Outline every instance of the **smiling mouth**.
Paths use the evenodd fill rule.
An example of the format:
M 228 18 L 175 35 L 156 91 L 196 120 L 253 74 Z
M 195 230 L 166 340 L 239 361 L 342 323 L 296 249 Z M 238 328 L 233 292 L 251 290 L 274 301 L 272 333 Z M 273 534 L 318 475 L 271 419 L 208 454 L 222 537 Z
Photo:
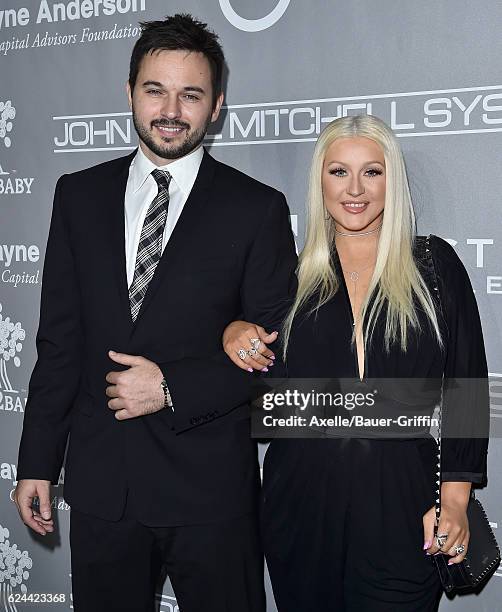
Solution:
M 156 125 L 155 127 L 164 135 L 168 136 L 172 136 L 180 134 L 183 131 L 187 129 L 185 127 L 173 126 L 164 126 Z
M 162 125 L 156 125 L 155 127 L 162 132 L 166 134 L 178 134 L 184 130 L 186 128 L 170 127 L 166 127 Z
M 344 208 L 345 209 L 350 212 L 354 213 L 358 212 L 362 212 L 369 205 L 369 201 L 361 202 L 349 201 L 345 201 L 341 203 Z

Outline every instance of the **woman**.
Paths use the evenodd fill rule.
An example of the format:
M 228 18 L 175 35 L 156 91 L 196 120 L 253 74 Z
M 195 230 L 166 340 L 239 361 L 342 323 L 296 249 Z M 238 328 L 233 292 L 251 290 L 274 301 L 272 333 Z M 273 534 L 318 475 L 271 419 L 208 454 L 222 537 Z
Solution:
M 335 119 L 318 138 L 311 165 L 306 243 L 298 264 L 298 293 L 279 337 L 288 378 L 358 378 L 363 385 L 368 378 L 429 379 L 437 400 L 440 396 L 442 379 L 487 379 L 487 368 L 480 320 L 468 275 L 449 243 L 433 236 L 420 251 L 414 230 L 414 216 L 402 153 L 392 131 L 380 120 L 369 115 Z M 486 482 L 486 439 L 443 439 L 442 459 L 441 515 L 437 534 L 448 534 L 439 543 L 434 536 L 436 444 L 432 436 L 378 439 L 365 436 L 327 439 L 273 439 L 267 452 L 264 467 L 262 518 L 264 546 L 278 610 L 425 612 L 436 608 L 441 586 L 431 555 L 441 550 L 451 555 L 451 563 L 461 563 L 469 547 L 469 531 L 466 510 L 472 483 Z M 233 322 L 224 333 L 224 347 L 230 357 L 242 368 L 264 369 L 271 362 L 272 352 L 265 345 L 278 336 L 246 322 Z M 488 406 L 485 384 L 470 407 L 476 418 L 486 417 Z M 431 251 L 438 285 L 426 281 L 424 257 Z

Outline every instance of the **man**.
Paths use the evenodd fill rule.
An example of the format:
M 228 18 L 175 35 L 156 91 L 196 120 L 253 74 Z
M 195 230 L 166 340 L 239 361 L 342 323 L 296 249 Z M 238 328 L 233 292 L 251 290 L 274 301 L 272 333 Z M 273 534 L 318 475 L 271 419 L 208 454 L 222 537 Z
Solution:
M 200 146 L 210 123 L 217 120 L 223 100 L 221 83 L 224 56 L 215 34 L 188 15 L 176 15 L 163 21 L 146 23 L 132 54 L 127 92 L 141 146 L 133 154 L 58 179 L 45 261 L 40 321 L 37 339 L 38 359 L 31 379 L 20 448 L 16 500 L 23 522 L 42 535 L 54 530 L 49 501 L 49 485 L 57 483 L 69 433 L 66 461 L 65 497 L 71 506 L 70 525 L 73 601 L 76 612 L 153 611 L 154 593 L 161 566 L 166 566 L 182 612 L 229 610 L 240 612 L 264 610 L 263 568 L 256 527 L 256 507 L 259 478 L 256 447 L 250 437 L 248 406 L 250 374 L 237 369 L 220 348 L 224 327 L 235 318 L 257 321 L 269 330 L 277 328 L 294 293 L 296 256 L 284 195 L 215 160 Z M 40 499 L 40 513 L 31 507 L 34 497 Z

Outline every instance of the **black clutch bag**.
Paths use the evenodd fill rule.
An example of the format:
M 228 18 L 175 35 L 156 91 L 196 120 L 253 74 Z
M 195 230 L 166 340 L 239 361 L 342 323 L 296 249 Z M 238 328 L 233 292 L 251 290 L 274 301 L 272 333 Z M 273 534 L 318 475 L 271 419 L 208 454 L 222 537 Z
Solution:
M 468 549 L 463 561 L 457 564 L 447 565 L 452 556 L 443 553 L 439 553 L 432 556 L 438 570 L 440 579 L 443 587 L 446 592 L 473 590 L 491 575 L 499 565 L 501 560 L 500 551 L 482 504 L 475 497 L 472 490 L 467 509 L 470 536 Z M 431 293 L 441 311 L 441 299 L 429 241 L 430 235 L 421 246 L 425 248 L 424 259 L 426 267 L 424 278 L 431 289 Z M 442 402 L 441 400 L 439 418 L 437 475 L 436 486 L 436 524 L 438 524 L 440 515 L 441 432 Z
M 479 500 L 475 499 L 473 492 L 468 504 L 467 513 L 469 523 L 470 537 L 468 550 L 464 559 L 460 564 L 447 565 L 452 556 L 441 553 L 432 556 L 438 570 L 442 586 L 446 592 L 473 590 L 492 574 L 498 566 L 501 560 L 500 551 L 484 510 Z

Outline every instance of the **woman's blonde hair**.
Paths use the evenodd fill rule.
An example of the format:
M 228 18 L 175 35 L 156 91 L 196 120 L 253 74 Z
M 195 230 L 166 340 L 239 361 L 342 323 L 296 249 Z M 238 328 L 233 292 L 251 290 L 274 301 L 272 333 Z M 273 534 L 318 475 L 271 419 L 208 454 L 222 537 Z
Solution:
M 441 346 L 443 344 L 434 306 L 430 293 L 415 264 L 412 249 L 415 233 L 415 219 L 403 156 L 394 133 L 382 120 L 370 115 L 359 115 L 336 119 L 327 126 L 318 138 L 314 151 L 310 172 L 307 205 L 307 231 L 305 245 L 299 259 L 298 270 L 298 291 L 293 305 L 284 323 L 283 338 L 284 359 L 286 355 L 292 325 L 294 318 L 314 294 L 318 294 L 317 302 L 309 309 L 311 313 L 330 300 L 339 288 L 339 282 L 332 261 L 332 252 L 335 235 L 333 218 L 328 215 L 323 201 L 322 176 L 324 161 L 327 150 L 334 141 L 340 138 L 363 137 L 373 140 L 381 147 L 384 153 L 386 170 L 386 189 L 384 215 L 378 243 L 376 262 L 366 298 L 361 307 L 361 321 L 365 321 L 363 335 L 365 348 L 370 343 L 376 322 L 385 304 L 387 305 L 384 339 L 386 352 L 392 343 L 399 340 L 402 351 L 407 350 L 407 332 L 409 327 L 416 329 L 420 327 L 413 300 L 414 296 L 426 314 Z

